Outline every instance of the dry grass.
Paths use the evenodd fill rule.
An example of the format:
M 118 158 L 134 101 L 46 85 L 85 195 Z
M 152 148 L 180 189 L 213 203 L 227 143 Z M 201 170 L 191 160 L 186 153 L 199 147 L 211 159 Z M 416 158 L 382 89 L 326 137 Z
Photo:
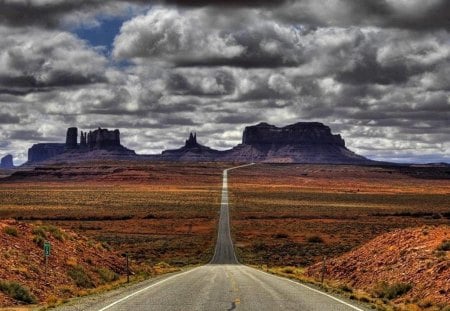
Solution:
M 333 257 L 348 251 L 381 234 L 397 228 L 426 225 L 449 223 L 450 187 L 450 180 L 433 180 L 413 178 L 392 168 L 316 165 L 280 165 L 261 164 L 230 172 L 230 196 L 233 233 L 239 255 L 244 262 L 257 265 L 266 264 L 270 266 L 306 266 L 321 260 L 324 256 Z M 278 236 L 288 236 L 282 239 Z
M 124 253 L 128 252 L 134 261 L 154 264 L 164 260 L 174 267 L 207 262 L 212 254 L 214 242 L 220 195 L 222 164 L 133 163 L 114 162 L 66 168 L 60 167 L 40 168 L 40 171 L 50 172 L 45 181 L 40 178 L 36 183 L 28 178 L 14 182 L 2 183 L 0 189 L 0 219 L 15 219 L 72 229 L 90 237 Z M 98 173 L 94 179 L 82 181 L 84 173 L 94 171 Z M 68 177 L 60 181 L 51 173 L 65 171 Z

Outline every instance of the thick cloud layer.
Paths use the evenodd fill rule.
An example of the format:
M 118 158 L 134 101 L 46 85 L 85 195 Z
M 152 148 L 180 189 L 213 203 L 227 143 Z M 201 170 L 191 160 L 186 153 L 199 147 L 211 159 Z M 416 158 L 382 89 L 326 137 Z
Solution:
M 198 132 L 200 142 L 221 149 L 230 147 L 240 142 L 242 130 L 246 125 L 264 121 L 280 125 L 301 121 L 319 121 L 330 125 L 333 131 L 343 134 L 349 148 L 375 159 L 406 161 L 449 161 L 450 147 L 450 45 L 448 1 L 382 0 L 373 1 L 335 0 L 324 2 L 310 0 L 290 1 L 107 1 L 85 0 L 76 2 L 65 0 L 0 0 L 0 154 L 13 153 L 18 161 L 26 161 L 26 149 L 36 142 L 63 141 L 66 127 L 74 125 L 87 130 L 99 126 L 121 128 L 125 145 L 143 153 L 152 153 L 181 145 L 191 129 Z M 106 17 L 123 16 L 132 15 L 122 26 L 114 41 L 112 51 L 91 45 L 70 32 L 70 25 L 94 27 Z
M 0 93 L 30 92 L 34 90 L 40 90 L 57 87 L 68 87 L 95 83 L 106 82 L 105 69 L 107 60 L 83 42 L 69 33 L 56 31 L 44 31 L 32 29 L 12 29 L 0 26 Z

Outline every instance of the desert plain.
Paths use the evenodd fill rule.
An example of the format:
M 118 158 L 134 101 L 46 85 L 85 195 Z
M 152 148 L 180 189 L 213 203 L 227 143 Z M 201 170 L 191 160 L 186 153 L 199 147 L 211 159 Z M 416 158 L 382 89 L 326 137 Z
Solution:
M 324 260 L 335 258 L 364 245 L 376 237 L 399 229 L 444 227 L 448 229 L 450 222 L 450 169 L 446 167 L 409 167 L 297 164 L 267 164 L 261 163 L 229 172 L 229 187 L 232 235 L 240 262 L 278 273 L 295 275 L 290 269 L 301 271 Z M 222 170 L 237 163 L 198 163 L 135 161 L 93 161 L 88 163 L 67 165 L 63 163 L 21 170 L 0 182 L 0 220 L 12 219 L 40 226 L 55 226 L 87 237 L 119 255 L 128 254 L 133 268 L 137 270 L 143 265 L 151 266 L 164 265 L 174 268 L 205 264 L 211 259 L 215 242 L 222 182 Z M 445 254 L 444 261 L 450 261 Z

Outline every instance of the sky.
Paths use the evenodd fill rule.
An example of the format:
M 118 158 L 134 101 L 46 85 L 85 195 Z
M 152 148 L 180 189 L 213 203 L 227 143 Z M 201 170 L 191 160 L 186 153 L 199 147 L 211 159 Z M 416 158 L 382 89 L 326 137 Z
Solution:
M 215 1 L 197 0 L 0 0 L 0 156 L 12 154 L 16 163 L 26 162 L 28 147 L 37 142 L 64 142 L 66 128 L 73 126 L 86 130 L 102 127 L 121 130 L 121 142 L 129 148 L 147 154 L 182 146 L 190 131 L 197 131 L 199 143 L 221 150 L 230 148 L 241 142 L 243 127 L 264 121 L 279 126 L 305 121 L 321 122 L 343 136 L 349 149 L 372 159 L 399 162 L 450 162 L 450 0 L 323 0 L 219 0 Z

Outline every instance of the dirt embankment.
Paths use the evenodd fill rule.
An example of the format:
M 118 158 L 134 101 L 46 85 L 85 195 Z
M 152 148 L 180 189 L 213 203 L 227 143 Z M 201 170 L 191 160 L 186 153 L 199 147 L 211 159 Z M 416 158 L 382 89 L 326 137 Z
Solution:
M 399 230 L 379 236 L 361 247 L 342 256 L 328 261 L 326 275 L 327 279 L 335 281 L 354 289 L 363 290 L 377 297 L 392 299 L 396 303 L 417 303 L 421 305 L 433 304 L 450 305 L 450 226 L 441 226 L 437 227 L 427 227 Z M 317 278 L 320 274 L 323 264 L 319 263 L 310 267 L 307 271 L 308 276 Z
M 52 226 L 40 225 L 34 225 L 10 220 L 0 221 L 0 260 L 2 264 L 0 271 L 0 307 L 19 305 L 27 303 L 54 302 L 58 300 L 71 297 L 98 286 L 116 281 L 120 274 L 125 274 L 124 259 L 120 256 L 110 251 L 97 242 L 92 241 L 73 232 Z M 50 242 L 51 248 L 47 266 L 45 265 L 43 245 L 46 241 Z

